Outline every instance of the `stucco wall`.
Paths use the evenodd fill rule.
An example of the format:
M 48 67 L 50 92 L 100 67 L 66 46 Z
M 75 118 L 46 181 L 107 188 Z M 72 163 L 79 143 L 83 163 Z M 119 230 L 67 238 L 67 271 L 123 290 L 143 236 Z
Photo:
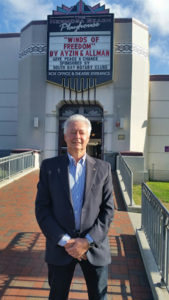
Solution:
M 123 19 L 115 19 L 115 25 L 114 40 L 115 44 L 114 65 L 114 99 L 115 97 L 114 106 L 114 118 L 112 142 L 112 151 L 115 152 L 126 150 L 129 150 L 130 144 L 130 121 L 131 99 L 131 91 L 132 69 L 132 52 L 130 46 L 132 43 L 132 19 L 129 19 L 127 22 Z M 124 126 L 116 126 L 120 119 L 125 119 Z M 120 139 L 119 136 L 123 136 L 123 139 Z
M 20 148 L 30 148 L 44 150 L 44 139 L 45 117 L 46 86 L 46 46 L 47 32 L 46 23 L 41 22 L 33 22 L 23 29 L 21 33 L 20 55 L 19 64 L 19 96 L 18 119 L 18 137 L 17 146 Z M 34 127 L 34 118 L 38 118 L 38 127 Z
M 169 76 L 165 75 L 159 76 L 151 76 L 150 87 L 150 106 L 149 119 L 148 156 L 148 167 L 151 179 L 158 180 L 165 180 L 169 181 L 169 152 L 165 152 L 165 147 L 169 145 Z
M 130 131 L 130 150 L 133 151 L 145 152 L 147 132 L 148 118 L 149 96 L 149 35 L 148 28 L 142 24 L 137 21 L 133 20 L 132 33 L 133 52 L 132 59 L 132 81 L 131 104 Z
M 17 141 L 17 136 L 18 100 L 18 57 L 20 41 L 20 37 L 19 34 L 1 34 L 0 37 L 0 149 L 8 149 L 15 148 Z
M 148 107 L 149 95 L 149 34 L 148 29 L 145 25 L 134 19 L 117 19 L 115 22 L 115 42 L 114 71 L 114 114 L 115 122 L 113 138 L 113 145 L 112 149 L 115 151 L 140 151 L 145 153 L 147 136 Z M 122 126 L 116 127 L 116 121 L 122 121 Z M 124 139 L 118 139 L 123 135 Z

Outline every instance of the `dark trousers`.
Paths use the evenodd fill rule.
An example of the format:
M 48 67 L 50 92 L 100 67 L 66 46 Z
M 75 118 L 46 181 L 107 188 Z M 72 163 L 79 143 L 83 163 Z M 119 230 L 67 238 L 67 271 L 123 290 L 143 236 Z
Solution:
M 71 283 L 73 276 L 76 264 L 77 264 L 77 260 L 73 260 L 70 264 L 61 266 L 48 265 L 48 278 L 50 289 L 49 300 L 67 300 L 70 288 Z M 108 270 L 108 266 L 95 266 L 91 265 L 88 261 L 84 261 L 79 262 L 85 278 L 88 291 L 89 300 L 107 300 L 107 290 Z

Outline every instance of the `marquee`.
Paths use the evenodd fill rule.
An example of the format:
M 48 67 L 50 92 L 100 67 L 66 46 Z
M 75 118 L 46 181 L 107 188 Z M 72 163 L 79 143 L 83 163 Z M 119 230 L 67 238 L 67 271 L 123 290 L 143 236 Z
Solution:
M 48 16 L 48 35 L 47 80 L 72 89 L 76 89 L 80 91 L 89 87 L 105 83 L 113 79 L 113 33 L 114 15 L 105 13 L 93 14 L 86 14 L 75 14 L 71 15 L 70 12 L 68 15 L 62 14 L 55 14 Z

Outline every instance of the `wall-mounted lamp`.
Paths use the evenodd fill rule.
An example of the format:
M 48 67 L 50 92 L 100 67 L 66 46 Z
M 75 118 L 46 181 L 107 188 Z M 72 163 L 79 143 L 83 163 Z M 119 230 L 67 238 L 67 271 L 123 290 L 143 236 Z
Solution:
M 38 128 L 39 126 L 39 118 L 38 117 L 34 117 L 33 124 L 34 124 L 34 128 Z
M 116 128 L 124 129 L 124 118 L 119 118 L 121 119 L 117 120 L 115 124 Z

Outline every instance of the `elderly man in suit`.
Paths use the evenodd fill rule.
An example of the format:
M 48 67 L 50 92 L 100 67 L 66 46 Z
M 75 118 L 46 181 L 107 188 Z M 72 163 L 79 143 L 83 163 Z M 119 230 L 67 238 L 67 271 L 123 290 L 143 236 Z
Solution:
M 85 278 L 90 300 L 107 300 L 107 292 L 108 265 L 111 261 L 111 258 L 107 234 L 111 222 L 113 218 L 114 209 L 112 191 L 112 181 L 110 164 L 104 161 L 90 157 L 86 153 L 86 148 L 90 137 L 91 129 L 91 124 L 89 120 L 81 115 L 73 115 L 67 119 L 64 125 L 64 136 L 67 146 L 67 154 L 65 155 L 44 160 L 41 165 L 36 202 L 36 218 L 41 229 L 46 238 L 46 255 L 45 259 L 48 265 L 48 278 L 50 289 L 49 300 L 64 300 L 68 299 L 68 295 L 76 264 L 79 263 L 83 272 Z

